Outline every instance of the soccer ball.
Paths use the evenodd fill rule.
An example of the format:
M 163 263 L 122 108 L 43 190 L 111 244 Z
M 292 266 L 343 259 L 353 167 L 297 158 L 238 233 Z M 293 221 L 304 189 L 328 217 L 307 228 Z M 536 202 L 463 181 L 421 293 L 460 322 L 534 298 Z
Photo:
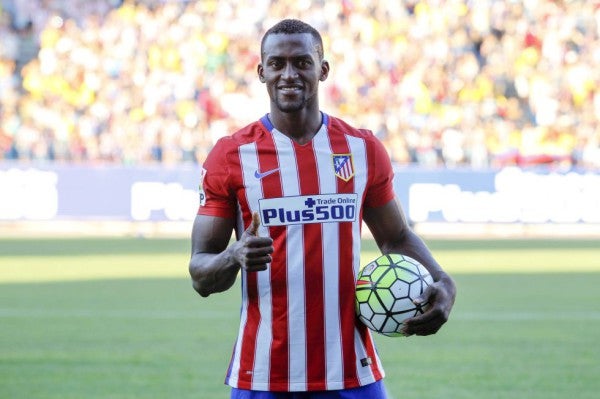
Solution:
M 359 319 L 370 329 L 386 336 L 401 336 L 400 330 L 405 319 L 424 313 L 429 304 L 414 305 L 413 300 L 422 294 L 429 285 L 433 284 L 433 280 L 426 268 L 413 258 L 399 254 L 383 255 L 366 265 L 359 273 L 356 286 L 356 312 Z

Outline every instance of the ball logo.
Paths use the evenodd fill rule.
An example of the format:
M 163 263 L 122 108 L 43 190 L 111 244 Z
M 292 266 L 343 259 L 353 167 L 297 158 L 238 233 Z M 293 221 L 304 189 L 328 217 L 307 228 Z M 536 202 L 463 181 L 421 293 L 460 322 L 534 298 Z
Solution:
M 372 262 L 365 266 L 362 272 L 363 275 L 369 275 L 377 268 L 378 264 L 376 262 Z
M 264 226 L 277 226 L 301 224 L 316 223 L 341 222 L 352 222 L 356 220 L 357 215 L 358 203 L 357 194 L 318 194 L 320 195 L 299 196 L 278 198 L 262 199 L 259 200 L 259 209 L 261 216 L 261 221 Z

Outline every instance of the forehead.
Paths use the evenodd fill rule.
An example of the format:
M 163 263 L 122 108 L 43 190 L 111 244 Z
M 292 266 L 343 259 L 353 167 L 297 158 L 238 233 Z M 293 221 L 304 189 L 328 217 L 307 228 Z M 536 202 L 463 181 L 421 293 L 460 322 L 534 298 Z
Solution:
M 288 34 L 279 33 L 275 34 L 271 34 L 264 39 L 262 58 L 273 57 L 296 56 L 305 55 L 310 55 L 318 57 L 318 44 L 313 40 L 313 36 L 309 33 L 300 33 Z

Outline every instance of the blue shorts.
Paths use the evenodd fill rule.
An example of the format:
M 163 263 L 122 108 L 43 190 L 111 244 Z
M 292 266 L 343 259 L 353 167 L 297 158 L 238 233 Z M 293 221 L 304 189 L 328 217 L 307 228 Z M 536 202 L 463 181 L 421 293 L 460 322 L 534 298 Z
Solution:
M 247 390 L 232 388 L 230 399 L 363 399 L 367 398 L 372 399 L 387 399 L 384 383 L 380 380 L 374 383 L 360 387 L 341 390 L 298 392 L 275 392 Z

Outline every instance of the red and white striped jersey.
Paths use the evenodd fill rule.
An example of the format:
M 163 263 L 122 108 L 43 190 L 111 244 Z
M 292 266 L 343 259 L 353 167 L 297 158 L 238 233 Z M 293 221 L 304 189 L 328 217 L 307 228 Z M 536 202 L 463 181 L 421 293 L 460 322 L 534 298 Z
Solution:
M 323 114 L 323 124 L 311 142 L 301 146 L 274 128 L 266 116 L 232 135 L 219 140 L 203 165 L 200 188 L 201 202 L 198 214 L 222 217 L 238 217 L 240 229 L 250 225 L 252 212 L 258 211 L 262 217 L 258 235 L 269 236 L 274 240 L 273 260 L 267 271 L 249 273 L 242 271 L 242 298 L 240 327 L 226 379 L 226 384 L 243 389 L 278 391 L 299 391 L 344 389 L 365 385 L 383 378 L 384 373 L 370 333 L 355 315 L 355 283 L 360 264 L 362 208 L 380 206 L 393 199 L 393 174 L 389 157 L 382 144 L 370 131 L 355 129 L 339 119 Z

